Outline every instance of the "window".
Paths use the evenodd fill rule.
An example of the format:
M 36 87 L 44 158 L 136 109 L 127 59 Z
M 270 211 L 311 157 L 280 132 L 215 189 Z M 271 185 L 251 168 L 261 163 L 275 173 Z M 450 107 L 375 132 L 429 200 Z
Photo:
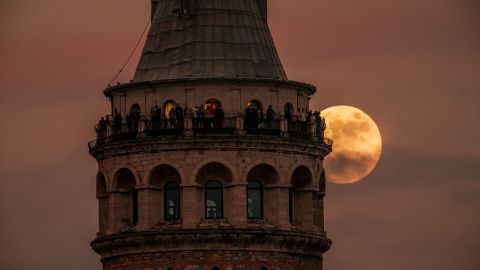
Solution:
M 263 192 L 262 185 L 260 182 L 256 181 L 249 181 L 247 185 L 247 215 L 248 219 L 262 219 L 263 217 Z
M 170 182 L 165 185 L 164 192 L 164 219 L 167 220 L 179 220 L 180 218 L 180 185 L 176 182 Z
M 223 218 L 223 187 L 221 183 L 217 181 L 208 181 L 205 186 L 205 218 L 210 219 Z
M 133 189 L 131 193 L 132 199 L 132 216 L 133 224 L 138 224 L 139 218 L 139 214 L 138 207 L 139 209 L 138 198 L 138 191 L 135 189 Z
M 115 189 L 121 191 L 117 202 L 119 206 L 118 208 L 118 213 L 115 214 L 120 217 L 119 220 L 129 224 L 121 224 L 124 225 L 134 224 L 138 223 L 138 192 L 135 188 L 135 177 L 129 169 L 123 168 L 116 173 L 114 177 Z
M 289 221 L 292 225 L 293 221 L 293 210 L 294 212 L 293 207 L 293 188 L 290 188 L 289 191 Z

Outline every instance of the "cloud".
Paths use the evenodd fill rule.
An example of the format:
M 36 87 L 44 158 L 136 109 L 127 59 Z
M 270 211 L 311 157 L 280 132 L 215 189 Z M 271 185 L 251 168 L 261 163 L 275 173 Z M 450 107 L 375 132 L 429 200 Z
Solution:
M 450 264 L 459 269 L 471 270 L 478 269 L 480 263 L 476 258 L 476 252 L 480 247 L 480 234 L 477 229 L 480 225 L 480 218 L 477 207 L 480 203 L 480 176 L 477 170 L 480 158 L 441 156 L 431 156 L 402 150 L 386 145 L 383 157 L 374 172 L 364 180 L 356 184 L 343 186 L 329 184 L 327 192 L 326 211 L 326 222 L 327 230 L 334 243 L 331 251 L 326 256 L 326 269 L 399 269 L 449 269 Z

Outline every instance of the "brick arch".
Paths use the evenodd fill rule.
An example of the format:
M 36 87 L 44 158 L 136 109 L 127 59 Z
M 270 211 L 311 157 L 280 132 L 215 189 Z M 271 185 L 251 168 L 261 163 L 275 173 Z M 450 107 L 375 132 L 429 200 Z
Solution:
M 325 170 L 326 169 L 322 168 L 320 174 L 319 172 L 318 186 L 319 192 L 324 193 L 326 192 L 326 175 Z
M 180 179 L 180 183 L 184 183 L 186 178 L 185 177 L 184 172 L 178 165 L 168 161 L 161 161 L 149 167 L 145 170 L 144 178 L 143 178 L 145 183 L 143 184 L 149 185 L 151 184 L 151 180 L 152 174 L 154 170 L 161 166 L 167 166 L 172 168 L 177 173 L 178 173 Z
M 278 176 L 277 183 L 280 183 L 282 180 L 281 174 L 277 168 L 278 167 L 274 164 L 269 162 L 262 161 L 262 162 L 255 163 L 251 163 L 251 164 L 244 168 L 242 173 L 241 180 L 242 183 L 247 183 L 248 176 L 251 171 L 256 167 L 261 165 L 265 165 L 273 168 L 277 174 Z
M 190 180 L 190 183 L 197 183 L 197 178 L 198 174 L 202 168 L 209 164 L 218 163 L 218 164 L 222 164 L 224 166 L 231 172 L 232 176 L 231 182 L 236 182 L 237 180 L 237 171 L 235 167 L 229 162 L 225 160 L 220 158 L 215 158 L 217 159 L 207 159 L 202 162 L 195 167 L 192 171 L 193 173 Z
M 223 184 L 234 182 L 234 174 L 230 168 L 224 164 L 219 162 L 210 162 L 203 165 L 195 174 L 195 183 L 204 185 L 208 179 L 213 176 L 219 177 L 214 180 L 219 180 Z
M 96 194 L 97 198 L 107 195 L 108 187 L 108 181 L 106 176 L 104 172 L 98 171 L 96 177 Z
M 265 185 L 275 184 L 279 184 L 280 182 L 280 175 L 276 167 L 264 162 L 263 162 L 247 167 L 247 168 L 244 173 L 244 178 L 242 179 L 245 184 L 248 181 L 249 177 L 254 178 L 251 180 L 256 180 L 261 182 Z M 270 173 L 274 174 L 269 178 L 265 179 L 265 175 L 269 175 Z
M 124 164 L 124 165 L 116 167 L 113 171 L 113 173 L 111 177 L 110 186 L 111 190 L 115 188 L 115 176 L 120 170 L 124 169 L 128 169 L 134 176 L 135 180 L 135 184 L 138 186 L 142 184 L 142 180 L 137 169 L 133 166 L 129 164 Z
M 111 179 L 112 179 L 105 168 L 99 168 L 97 172 L 96 177 L 100 174 L 102 174 L 104 176 L 106 183 L 107 187 L 107 191 L 109 191 Z
M 300 165 L 293 171 L 291 176 L 290 179 L 291 183 L 294 188 L 314 188 L 315 186 L 315 180 L 311 170 L 308 166 Z
M 311 180 L 310 187 L 316 187 L 319 179 L 317 176 L 308 164 L 305 162 L 299 161 L 301 162 L 297 162 L 294 164 L 289 168 L 288 179 L 289 183 L 293 185 L 292 181 L 294 176 L 295 171 L 301 167 L 306 168 L 308 171 L 310 175 Z

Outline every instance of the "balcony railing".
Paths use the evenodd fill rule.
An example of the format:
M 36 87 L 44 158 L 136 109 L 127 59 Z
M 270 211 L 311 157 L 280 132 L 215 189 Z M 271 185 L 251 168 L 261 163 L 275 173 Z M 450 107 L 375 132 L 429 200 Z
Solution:
M 237 134 L 284 137 L 315 141 L 323 143 L 331 147 L 334 141 L 324 137 L 324 123 L 300 121 L 290 121 L 283 119 L 266 120 L 259 123 L 251 124 L 246 124 L 243 116 L 226 118 L 220 120 L 214 119 L 193 119 L 187 116 L 183 121 L 176 120 L 160 119 L 154 120 L 146 119 L 135 121 L 124 122 L 115 124 L 112 122 L 105 122 L 94 127 L 97 134 L 97 139 L 88 143 L 90 149 L 113 142 L 132 140 L 145 137 L 171 137 L 180 136 L 188 132 L 193 136 L 212 135 L 233 135 Z

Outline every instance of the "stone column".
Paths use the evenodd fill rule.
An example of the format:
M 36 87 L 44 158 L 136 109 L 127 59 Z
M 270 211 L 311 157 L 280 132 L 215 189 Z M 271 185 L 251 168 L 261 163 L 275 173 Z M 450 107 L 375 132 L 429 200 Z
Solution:
M 98 215 L 99 213 L 99 231 L 100 233 L 104 233 L 108 231 L 108 227 L 109 227 L 108 223 L 109 213 L 109 204 L 108 195 L 102 195 L 97 197 L 98 201 L 99 210 Z
M 201 186 L 197 184 L 185 184 L 181 186 L 181 217 L 183 221 L 183 228 L 188 229 L 196 228 L 198 223 L 200 222 L 200 218 L 198 215 L 198 208 L 202 205 L 199 201 L 198 190 Z
M 163 193 L 161 189 L 162 188 L 149 186 L 138 187 L 138 204 L 139 208 L 138 211 L 139 217 L 139 221 L 137 227 L 138 230 L 147 230 L 153 227 L 163 220 Z
M 294 192 L 294 224 L 309 230 L 313 230 L 313 202 L 312 198 L 314 191 L 310 189 L 295 189 Z
M 132 211 L 131 200 L 131 193 L 122 191 L 114 191 L 110 193 L 109 204 L 109 228 L 108 232 L 117 232 L 126 227 L 132 224 L 132 214 L 131 209 Z
M 247 206 L 246 189 L 246 183 L 236 182 L 225 185 L 224 204 L 224 210 L 225 216 L 232 225 L 237 228 L 245 228 L 247 225 L 247 214 L 246 210 Z
M 290 229 L 289 216 L 289 185 L 268 185 L 265 190 L 264 201 L 264 218 L 271 224 L 278 228 L 283 229 Z

